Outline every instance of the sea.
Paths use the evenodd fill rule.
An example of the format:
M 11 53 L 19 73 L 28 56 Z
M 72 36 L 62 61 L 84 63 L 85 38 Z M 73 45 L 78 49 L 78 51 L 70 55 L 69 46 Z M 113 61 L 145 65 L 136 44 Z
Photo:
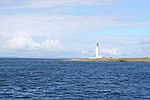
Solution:
M 91 62 L 69 61 L 65 59 L 38 59 L 16 58 L 0 58 L 0 100 L 150 100 L 150 63 L 140 62 Z

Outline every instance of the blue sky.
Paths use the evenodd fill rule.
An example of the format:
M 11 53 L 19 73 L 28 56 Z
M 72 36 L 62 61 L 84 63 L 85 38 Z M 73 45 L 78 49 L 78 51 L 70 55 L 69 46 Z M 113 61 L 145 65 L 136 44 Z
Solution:
M 100 43 L 101 48 L 100 51 L 101 55 L 105 57 L 150 57 L 150 0 L 56 0 L 0 0 L 0 57 L 26 57 L 59 58 L 89 57 L 95 57 L 95 47 L 96 43 Z

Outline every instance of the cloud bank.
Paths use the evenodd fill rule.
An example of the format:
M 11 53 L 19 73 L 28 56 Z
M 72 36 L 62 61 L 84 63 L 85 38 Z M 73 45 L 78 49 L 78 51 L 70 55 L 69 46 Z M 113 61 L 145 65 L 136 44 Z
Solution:
M 63 46 L 59 40 L 56 40 L 48 39 L 41 42 L 37 42 L 32 39 L 33 38 L 28 35 L 23 34 L 25 35 L 21 35 L 11 38 L 11 39 L 6 41 L 2 47 L 4 49 L 20 50 L 26 50 L 30 51 L 39 50 L 45 50 L 50 52 L 51 51 L 59 51 L 64 49 Z

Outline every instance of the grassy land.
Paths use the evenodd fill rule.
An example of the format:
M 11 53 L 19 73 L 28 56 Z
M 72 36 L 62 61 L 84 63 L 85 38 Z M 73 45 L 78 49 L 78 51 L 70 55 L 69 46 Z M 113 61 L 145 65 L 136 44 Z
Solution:
M 112 61 L 125 62 L 150 62 L 150 58 L 75 58 L 77 59 L 72 59 L 72 61 Z

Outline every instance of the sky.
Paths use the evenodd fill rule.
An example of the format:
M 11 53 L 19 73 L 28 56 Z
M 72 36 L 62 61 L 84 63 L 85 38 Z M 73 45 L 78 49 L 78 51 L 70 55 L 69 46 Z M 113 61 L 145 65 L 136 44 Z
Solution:
M 0 0 L 0 57 L 8 57 L 31 58 L 72 58 L 91 57 L 95 57 L 95 48 L 97 43 L 101 44 L 100 45 L 100 54 L 104 57 L 150 57 L 150 0 Z

